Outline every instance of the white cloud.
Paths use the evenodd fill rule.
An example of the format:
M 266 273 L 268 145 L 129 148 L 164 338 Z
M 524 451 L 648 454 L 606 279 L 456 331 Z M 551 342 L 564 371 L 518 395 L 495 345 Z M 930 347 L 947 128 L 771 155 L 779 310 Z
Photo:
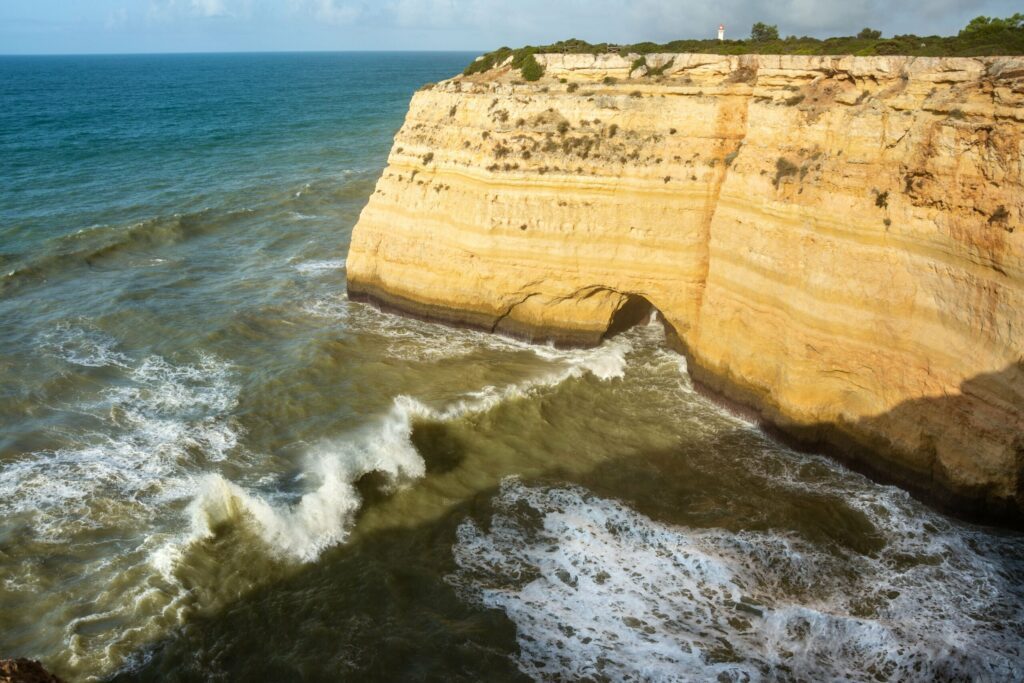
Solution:
M 249 18 L 251 11 L 251 0 L 150 0 L 146 16 L 150 22 L 166 22 L 180 19 L 199 18 L 232 17 L 237 18 Z
M 121 7 L 109 12 L 104 25 L 107 30 L 116 30 L 122 28 L 128 23 L 129 17 L 128 11 L 125 7 Z
M 359 47 L 402 48 L 482 48 L 500 45 L 541 44 L 570 37 L 609 42 L 664 41 L 680 38 L 712 38 L 719 23 L 725 23 L 727 38 L 746 38 L 756 20 L 778 25 L 781 35 L 850 35 L 866 25 L 891 33 L 954 33 L 976 14 L 1008 15 L 1015 0 L 930 0 L 901 4 L 885 0 L 685 0 L 415 0 L 148 0 L 148 23 L 196 20 L 251 20 L 277 43 L 287 40 L 278 35 L 312 22 L 328 27 L 359 27 L 362 31 L 345 35 Z M 112 12 L 106 25 L 115 27 L 124 17 Z M 378 45 L 374 33 L 387 41 Z
M 191 6 L 193 11 L 198 14 L 205 17 L 220 16 L 225 16 L 230 14 L 226 8 L 224 0 L 191 0 Z
M 317 19 L 326 23 L 337 25 L 353 24 L 365 14 L 365 9 L 361 4 L 339 0 L 315 0 L 314 7 L 314 14 Z

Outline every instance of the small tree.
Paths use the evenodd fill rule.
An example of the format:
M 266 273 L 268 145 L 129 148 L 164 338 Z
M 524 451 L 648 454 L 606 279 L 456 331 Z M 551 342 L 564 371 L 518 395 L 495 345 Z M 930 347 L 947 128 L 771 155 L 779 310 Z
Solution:
M 536 60 L 532 53 L 524 58 L 521 69 L 521 74 L 526 81 L 537 81 L 544 74 L 544 69 Z
M 765 42 L 779 39 L 779 33 L 777 25 L 768 25 L 762 22 L 758 22 L 752 25 L 751 36 L 751 40 L 757 42 Z
M 984 16 L 979 16 L 970 21 L 966 27 L 958 33 L 961 36 L 990 32 L 1008 30 L 1020 30 L 1024 29 L 1024 14 L 1018 13 L 1004 19 L 996 18 L 992 18 Z
M 857 35 L 858 38 L 863 39 L 879 39 L 881 36 L 881 31 L 869 28 L 863 28 Z

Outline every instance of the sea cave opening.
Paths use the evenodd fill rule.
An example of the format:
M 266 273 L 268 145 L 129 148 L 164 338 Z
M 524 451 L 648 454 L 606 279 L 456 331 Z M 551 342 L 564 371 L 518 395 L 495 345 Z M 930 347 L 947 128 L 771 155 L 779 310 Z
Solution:
M 635 326 L 648 323 L 657 320 L 662 324 L 665 334 L 665 341 L 672 348 L 678 350 L 678 336 L 675 330 L 658 308 L 642 295 L 630 293 L 626 295 L 625 301 L 611 318 L 603 339 L 607 339 L 627 331 Z

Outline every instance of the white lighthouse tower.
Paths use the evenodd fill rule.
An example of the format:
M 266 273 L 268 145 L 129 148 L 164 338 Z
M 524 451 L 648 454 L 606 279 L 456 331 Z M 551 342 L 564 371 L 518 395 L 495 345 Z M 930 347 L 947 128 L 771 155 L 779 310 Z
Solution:
M 725 29 L 724 24 L 720 24 L 718 27 L 718 32 L 717 37 L 719 41 L 725 40 L 724 39 L 724 33 Z

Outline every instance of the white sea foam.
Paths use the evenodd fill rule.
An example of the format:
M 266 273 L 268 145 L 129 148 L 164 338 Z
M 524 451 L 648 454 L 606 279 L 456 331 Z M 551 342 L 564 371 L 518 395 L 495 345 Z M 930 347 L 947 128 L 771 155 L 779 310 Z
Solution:
M 328 297 L 319 298 L 306 302 L 301 306 L 301 310 L 308 315 L 313 317 L 326 319 L 338 323 L 343 323 L 347 322 L 349 315 L 349 310 L 347 296 L 343 295 L 337 295 Z
M 372 472 L 384 474 L 390 486 L 398 488 L 425 475 L 425 463 L 411 442 L 414 420 L 452 421 L 468 415 L 486 412 L 505 401 L 526 397 L 543 388 L 555 386 L 568 379 L 590 373 L 604 380 L 623 376 L 629 341 L 618 338 L 598 348 L 582 351 L 544 351 L 562 362 L 562 366 L 550 372 L 502 387 L 487 386 L 441 408 L 432 408 L 410 396 L 398 396 L 387 414 L 366 428 L 342 439 L 321 444 L 308 454 L 301 480 L 313 483 L 311 489 L 292 505 L 274 502 L 249 491 L 217 474 L 207 475 L 202 482 L 200 492 L 190 505 L 191 531 L 186 544 L 209 537 L 225 522 L 240 520 L 251 525 L 272 551 L 298 561 L 313 561 L 325 549 L 345 541 L 362 502 L 355 485 L 361 477 Z M 169 557 L 181 556 L 177 550 L 163 550 L 153 559 L 159 566 L 167 566 Z
M 346 259 L 340 259 L 316 260 L 298 263 L 294 265 L 295 269 L 303 274 L 310 275 L 316 275 L 335 270 L 343 269 L 346 264 Z
M 35 532 L 42 537 L 60 537 L 81 528 L 117 524 L 128 508 L 132 517 L 155 514 L 158 503 L 190 496 L 191 471 L 204 463 L 192 461 L 198 456 L 207 461 L 220 461 L 238 444 L 238 431 L 227 416 L 237 401 L 238 387 L 232 382 L 230 366 L 212 357 L 202 355 L 197 363 L 176 365 L 154 355 L 137 362 L 118 350 L 115 340 L 98 332 L 66 327 L 46 338 L 43 347 L 69 363 L 87 367 L 115 366 L 123 370 L 125 380 L 108 388 L 96 399 L 76 403 L 70 409 L 92 417 L 103 428 L 67 437 L 74 444 L 53 450 L 35 452 L 5 464 L 0 471 L 0 512 L 33 515 Z
M 482 350 L 515 353 L 531 353 L 543 359 L 572 370 L 569 376 L 557 373 L 560 381 L 589 372 L 600 379 L 622 378 L 624 372 L 627 354 L 633 349 L 634 338 L 633 333 L 618 336 L 590 349 L 559 349 L 549 344 L 536 344 L 508 337 L 470 329 L 457 328 L 392 314 L 364 304 L 351 304 L 344 294 L 310 300 L 302 308 L 309 315 L 343 322 L 359 333 L 381 337 L 389 357 L 418 362 L 433 362 L 465 356 Z M 673 357 L 673 363 L 678 363 L 682 356 Z
M 112 366 L 127 367 L 130 359 L 116 349 L 117 343 L 115 339 L 98 331 L 66 324 L 61 324 L 38 335 L 37 340 L 39 348 L 71 364 L 88 367 L 99 367 Z
M 576 487 L 532 488 L 508 479 L 496 499 L 496 512 L 487 531 L 468 521 L 459 528 L 453 556 L 460 569 L 448 579 L 470 598 L 503 610 L 517 626 L 520 668 L 534 679 L 689 680 L 919 680 L 1020 680 L 1024 675 L 1022 587 L 1011 578 L 998 553 L 985 554 L 968 533 L 932 534 L 936 561 L 908 562 L 906 557 L 919 549 L 896 533 L 876 556 L 822 549 L 783 534 L 686 529 L 658 523 L 617 502 L 604 500 Z

